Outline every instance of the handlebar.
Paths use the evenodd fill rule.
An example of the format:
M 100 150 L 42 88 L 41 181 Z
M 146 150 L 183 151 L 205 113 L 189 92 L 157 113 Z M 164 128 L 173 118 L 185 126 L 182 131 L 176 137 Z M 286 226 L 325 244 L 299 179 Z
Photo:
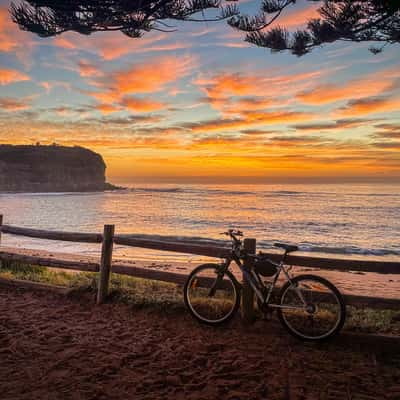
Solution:
M 239 245 L 240 245 L 241 241 L 236 237 L 239 236 L 243 237 L 243 232 L 239 230 L 229 229 L 228 231 L 220 233 L 222 234 L 220 235 L 226 235 L 230 237 L 232 239 L 236 246 Z
M 233 236 L 231 235 L 238 236 L 243 236 L 243 232 L 239 230 L 229 229 L 228 231 L 220 233 L 222 235 Z

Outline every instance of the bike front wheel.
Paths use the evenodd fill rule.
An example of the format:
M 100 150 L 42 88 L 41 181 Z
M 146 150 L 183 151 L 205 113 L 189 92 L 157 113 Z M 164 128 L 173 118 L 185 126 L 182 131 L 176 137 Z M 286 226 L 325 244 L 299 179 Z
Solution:
M 285 328 L 294 336 L 303 340 L 316 341 L 326 340 L 337 334 L 341 329 L 345 321 L 346 310 L 344 301 L 338 289 L 330 282 L 322 277 L 311 275 L 300 275 L 287 282 L 281 289 L 280 298 L 280 308 L 278 308 L 278 317 Z
M 193 270 L 186 281 L 184 288 L 184 301 L 191 315 L 201 322 L 210 325 L 216 325 L 228 322 L 234 316 L 238 309 L 240 304 L 240 288 L 238 284 L 230 271 L 222 271 L 222 266 L 217 264 L 203 264 Z

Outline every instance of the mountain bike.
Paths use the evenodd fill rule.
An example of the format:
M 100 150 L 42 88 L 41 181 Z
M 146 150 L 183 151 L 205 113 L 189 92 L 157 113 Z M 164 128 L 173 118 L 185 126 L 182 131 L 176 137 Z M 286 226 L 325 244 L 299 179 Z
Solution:
M 228 235 L 232 242 L 232 247 L 227 257 L 219 264 L 208 263 L 196 267 L 189 276 L 184 286 L 184 300 L 187 307 L 192 316 L 202 323 L 210 325 L 218 325 L 230 321 L 235 315 L 240 305 L 241 295 L 241 285 L 229 268 L 233 260 L 237 264 L 256 296 L 258 307 L 265 313 L 277 311 L 278 318 L 284 327 L 294 336 L 303 340 L 314 341 L 320 341 L 330 338 L 339 333 L 345 321 L 346 311 L 344 300 L 338 289 L 326 279 L 319 276 L 309 274 L 292 276 L 290 272 L 292 266 L 286 265 L 285 261 L 288 254 L 298 250 L 297 246 L 275 242 L 274 246 L 284 250 L 280 262 L 275 262 L 264 254 L 250 254 L 245 250 L 239 237 L 243 236 L 242 232 L 230 229 L 222 234 Z M 281 273 L 286 277 L 286 283 L 281 287 L 276 297 L 276 284 Z

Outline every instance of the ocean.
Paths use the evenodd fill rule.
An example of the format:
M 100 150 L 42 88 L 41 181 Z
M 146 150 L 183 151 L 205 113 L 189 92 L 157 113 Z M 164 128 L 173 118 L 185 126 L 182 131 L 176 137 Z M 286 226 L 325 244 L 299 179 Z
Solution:
M 259 249 L 270 249 L 275 241 L 298 244 L 302 251 L 336 254 L 353 254 L 396 259 L 400 254 L 400 184 L 324 184 L 242 185 L 131 184 L 127 190 L 99 193 L 42 193 L 0 194 L 0 211 L 4 216 L 4 223 L 32 228 L 84 232 L 101 232 L 104 224 L 115 224 L 117 233 L 148 234 L 174 237 L 187 237 L 198 240 L 226 240 L 219 234 L 231 227 L 241 229 L 246 236 L 256 238 Z M 99 253 L 99 245 L 49 241 L 4 235 L 1 245 L 42 249 L 91 255 Z M 116 245 L 115 252 L 116 257 L 166 262 L 192 260 L 197 257 L 142 249 L 131 249 Z

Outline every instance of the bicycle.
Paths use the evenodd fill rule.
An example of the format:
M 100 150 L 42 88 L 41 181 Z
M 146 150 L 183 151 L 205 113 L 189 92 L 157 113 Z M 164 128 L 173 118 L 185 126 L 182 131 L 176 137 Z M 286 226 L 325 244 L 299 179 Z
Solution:
M 314 341 L 321 341 L 330 338 L 339 333 L 345 321 L 346 311 L 344 300 L 338 289 L 328 280 L 319 276 L 309 274 L 294 276 L 289 273 L 292 267 L 285 264 L 285 260 L 288 254 L 298 250 L 297 246 L 279 243 L 273 245 L 284 250 L 280 262 L 275 262 L 261 253 L 257 254 L 249 254 L 244 250 L 242 242 L 238 237 L 243 236 L 242 232 L 230 229 L 222 234 L 230 236 L 232 243 L 232 248 L 228 256 L 219 264 L 207 263 L 196 267 L 189 276 L 184 286 L 184 300 L 187 307 L 192 316 L 202 323 L 210 325 L 219 325 L 230 321 L 235 315 L 240 305 L 241 295 L 241 285 L 229 269 L 232 261 L 236 263 L 255 293 L 259 308 L 264 312 L 277 311 L 278 318 L 284 327 L 294 336 L 303 340 Z M 287 280 L 281 288 L 277 297 L 278 301 L 273 301 L 277 281 L 282 271 Z M 272 280 L 264 281 L 267 277 Z

